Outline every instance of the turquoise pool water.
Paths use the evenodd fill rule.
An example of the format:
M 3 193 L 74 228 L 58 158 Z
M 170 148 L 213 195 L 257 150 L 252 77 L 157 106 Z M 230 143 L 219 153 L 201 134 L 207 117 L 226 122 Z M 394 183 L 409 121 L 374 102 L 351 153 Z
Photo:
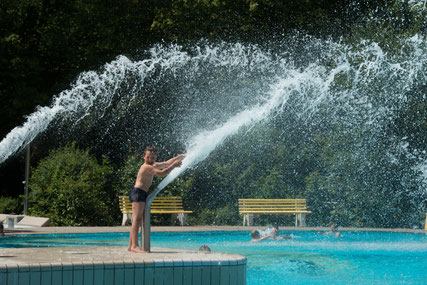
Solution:
M 214 251 L 246 255 L 248 261 L 247 268 L 247 285 L 263 284 L 427 284 L 427 235 L 407 233 L 369 232 L 343 232 L 342 237 L 338 238 L 320 235 L 314 232 L 296 232 L 280 232 L 280 234 L 291 234 L 293 238 L 289 240 L 267 240 L 251 244 L 249 232 L 204 232 L 152 233 L 152 246 L 157 247 L 192 249 L 196 250 L 202 245 L 206 244 Z M 0 247 L 6 248 L 15 247 L 81 246 L 103 246 L 107 245 L 126 246 L 128 242 L 128 233 L 109 233 L 107 234 L 62 234 L 9 236 L 0 239 Z

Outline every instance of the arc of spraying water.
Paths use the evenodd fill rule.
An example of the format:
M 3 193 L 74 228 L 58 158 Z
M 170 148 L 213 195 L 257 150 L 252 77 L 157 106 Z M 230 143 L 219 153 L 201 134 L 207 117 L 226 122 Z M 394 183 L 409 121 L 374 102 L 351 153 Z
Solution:
M 182 167 L 174 169 L 158 186 L 152 193 L 147 196 L 145 207 L 143 221 L 143 225 L 141 237 L 141 242 L 144 251 L 151 252 L 151 205 L 156 196 L 171 182 L 188 168 L 193 166 L 204 159 L 219 145 L 229 136 L 237 132 L 241 127 L 252 125 L 262 120 L 270 115 L 274 109 L 281 106 L 287 102 L 290 93 L 286 92 L 286 88 L 295 84 L 299 84 L 301 75 L 298 71 L 293 77 L 282 80 L 275 86 L 271 92 L 271 96 L 265 103 L 243 111 L 232 117 L 224 124 L 212 131 L 200 133 L 190 140 L 194 143 L 188 147 L 187 157 L 183 161 Z

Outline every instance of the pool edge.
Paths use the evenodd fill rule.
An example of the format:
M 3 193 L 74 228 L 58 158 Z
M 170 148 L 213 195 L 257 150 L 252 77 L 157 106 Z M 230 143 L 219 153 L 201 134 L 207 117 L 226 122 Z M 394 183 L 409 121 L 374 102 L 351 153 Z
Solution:
M 134 284 L 246 284 L 246 257 L 239 255 L 234 255 L 223 253 L 206 253 L 184 250 L 157 248 L 157 252 L 146 254 L 135 254 L 125 252 L 125 247 L 109 247 L 103 252 L 104 256 L 100 255 L 101 247 L 83 248 L 34 248 L 30 250 L 30 255 L 44 255 L 35 257 L 25 262 L 23 255 L 30 249 L 18 249 L 0 250 L 2 255 L 0 267 L 0 284 L 41 284 L 45 285 L 64 284 L 88 284 L 92 285 L 123 284 L 127 285 Z M 78 250 L 84 250 L 89 253 L 85 255 Z M 54 262 L 49 262 L 51 255 L 56 257 L 50 260 Z M 76 261 L 82 256 L 83 261 Z M 22 258 L 15 258 L 22 254 Z M 108 261 L 101 261 L 104 257 Z M 15 256 L 11 255 L 15 251 Z M 45 260 L 41 257 L 49 259 Z

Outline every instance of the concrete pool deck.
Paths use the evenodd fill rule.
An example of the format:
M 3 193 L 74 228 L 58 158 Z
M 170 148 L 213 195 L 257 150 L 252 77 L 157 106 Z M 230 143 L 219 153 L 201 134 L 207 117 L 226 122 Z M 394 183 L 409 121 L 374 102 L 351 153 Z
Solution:
M 236 284 L 242 285 L 246 284 L 246 256 L 215 252 L 161 248 L 153 247 L 150 253 L 141 254 L 128 252 L 126 246 L 100 246 L 98 247 L 56 247 L 34 248 L 8 248 L 0 249 L 0 284 L 42 284 L 46 285 L 67 284 L 114 285 L 149 284 Z M 117 232 L 128 232 L 130 227 L 40 227 L 38 228 L 15 228 L 6 230 L 6 235 L 67 233 L 94 233 Z M 153 231 L 189 231 L 189 228 L 178 227 L 154 227 Z M 209 229 L 202 227 L 197 227 L 192 230 L 205 231 Z
M 40 248 L 17 248 L 0 250 L 0 284 L 97 284 L 121 284 L 227 284 L 246 284 L 246 257 L 239 255 L 159 248 L 152 248 L 152 252 L 145 254 L 140 254 L 128 252 L 125 247 L 107 246 L 105 247 L 62 247 Z

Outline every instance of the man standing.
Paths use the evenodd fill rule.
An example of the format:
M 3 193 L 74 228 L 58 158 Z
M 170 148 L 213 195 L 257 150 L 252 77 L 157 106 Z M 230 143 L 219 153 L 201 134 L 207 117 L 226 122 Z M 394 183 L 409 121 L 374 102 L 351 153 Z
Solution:
M 143 217 L 145 209 L 145 204 L 149 188 L 152 184 L 153 176 L 165 176 L 171 172 L 176 167 L 181 166 L 182 162 L 186 155 L 185 153 L 172 158 L 164 162 L 156 162 L 157 158 L 157 150 L 153 147 L 149 146 L 144 151 L 143 157 L 145 161 L 143 165 L 139 169 L 134 188 L 130 191 L 129 196 L 130 202 L 132 203 L 133 219 L 132 225 L 131 227 L 128 251 L 139 253 L 144 253 L 145 251 L 138 245 L 138 236 L 139 228 L 142 227 Z

